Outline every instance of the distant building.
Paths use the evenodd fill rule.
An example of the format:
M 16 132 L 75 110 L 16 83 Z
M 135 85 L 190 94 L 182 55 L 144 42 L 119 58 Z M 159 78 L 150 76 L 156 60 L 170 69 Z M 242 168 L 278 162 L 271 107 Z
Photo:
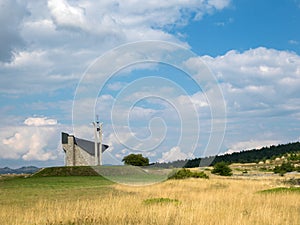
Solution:
M 99 142 L 98 145 L 98 152 L 96 155 L 98 158 L 96 161 L 95 157 L 95 144 L 93 141 L 89 141 L 84 139 L 80 139 L 66 133 L 62 133 L 62 146 L 65 153 L 65 165 L 68 166 L 90 166 L 95 165 L 95 161 L 99 162 Z M 107 145 L 102 144 L 102 152 L 104 152 L 109 146 Z

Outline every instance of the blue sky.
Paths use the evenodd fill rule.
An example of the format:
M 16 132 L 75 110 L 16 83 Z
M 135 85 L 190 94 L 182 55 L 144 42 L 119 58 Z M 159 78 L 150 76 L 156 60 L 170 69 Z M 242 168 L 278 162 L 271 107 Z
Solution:
M 270 1 L 246 0 L 152 1 L 144 2 L 120 0 L 92 2 L 84 0 L 44 0 L 38 1 L 0 0 L 0 114 L 0 166 L 20 167 L 25 165 L 48 166 L 64 164 L 64 155 L 60 143 L 60 132 L 65 131 L 92 140 L 93 134 L 89 116 L 96 112 L 104 123 L 104 142 L 111 146 L 105 157 L 105 163 L 120 164 L 121 158 L 130 153 L 143 153 L 153 161 L 169 161 L 254 148 L 268 145 L 298 141 L 300 136 L 300 96 L 298 88 L 300 84 L 300 0 Z M 147 44 L 128 50 L 128 43 L 150 41 L 167 43 L 171 46 L 180 46 L 181 52 L 171 57 L 174 62 L 182 55 L 193 53 L 194 59 L 178 62 L 186 72 L 173 65 L 165 64 L 167 50 L 163 51 L 154 45 L 153 49 L 147 49 Z M 203 61 L 216 81 L 212 85 L 197 79 L 204 70 Z M 133 64 L 125 68 L 117 68 L 117 72 L 111 75 L 107 81 L 101 82 L 111 65 L 123 65 L 128 62 Z M 212 133 L 217 135 L 220 139 L 213 150 L 206 148 Z M 155 57 L 162 61 L 133 63 L 142 57 Z M 127 49 L 123 58 L 110 58 L 109 54 Z M 97 72 L 97 82 L 89 82 L 87 78 L 90 72 Z M 221 111 L 223 103 L 227 112 L 221 119 L 213 117 Z M 71 122 L 74 115 L 81 119 L 75 124 Z M 88 95 L 94 89 L 98 95 Z M 222 92 L 223 99 L 215 93 Z M 82 92 L 86 94 L 84 98 L 80 96 Z

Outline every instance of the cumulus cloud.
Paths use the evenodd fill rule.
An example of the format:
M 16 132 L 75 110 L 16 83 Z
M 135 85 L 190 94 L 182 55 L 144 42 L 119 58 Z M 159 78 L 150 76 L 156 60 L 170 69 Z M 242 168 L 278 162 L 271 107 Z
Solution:
M 48 119 L 45 117 L 41 117 L 39 118 L 27 118 L 24 122 L 24 126 L 19 126 L 11 127 L 7 126 L 0 129 L 0 136 L 2 137 L 2 141 L 0 143 L 0 157 L 8 159 L 22 159 L 26 161 L 33 160 L 44 161 L 57 159 L 58 155 L 57 149 L 59 145 L 57 141 L 60 134 L 59 129 L 57 126 L 57 121 L 54 119 Z
M 51 13 L 53 17 L 53 19 L 55 23 L 58 27 L 74 28 L 78 27 L 83 28 L 85 23 L 85 13 L 83 8 L 76 6 L 72 6 L 65 0 L 49 0 L 48 2 L 48 6 Z
M 267 108 L 272 108 L 280 112 L 281 104 L 286 104 L 287 100 L 293 96 L 293 98 L 300 98 L 299 92 L 297 90 L 296 86 L 300 84 L 300 56 L 292 52 L 282 51 L 261 47 L 243 52 L 231 51 L 222 56 L 215 57 L 215 58 L 208 56 L 201 57 L 205 62 L 214 72 L 219 80 L 219 84 L 224 92 L 225 98 L 228 104 L 228 108 L 231 113 L 237 112 L 259 110 L 264 110 Z
M 75 27 L 83 29 L 87 29 L 93 32 L 101 31 L 118 34 L 118 32 L 126 36 L 127 31 L 139 30 L 136 28 L 146 28 L 150 31 L 152 26 L 156 31 L 166 26 L 177 24 L 181 25 L 186 23 L 188 19 L 193 18 L 199 19 L 203 14 L 212 12 L 218 10 L 222 10 L 230 4 L 230 0 L 188 1 L 169 1 L 165 2 L 157 1 L 146 2 L 132 1 L 118 1 L 120 0 L 95 2 L 79 1 L 71 5 L 70 1 L 62 0 L 48 0 L 48 6 L 55 21 L 58 26 Z
M 53 92 L 64 89 L 68 85 L 76 85 L 84 71 L 93 60 L 105 51 L 123 43 L 142 40 L 161 40 L 177 42 L 186 45 L 175 35 L 170 30 L 174 25 L 184 26 L 188 21 L 206 13 L 222 10 L 230 4 L 230 0 L 192 1 L 170 1 L 166 2 L 156 1 L 152 2 L 122 1 L 117 0 L 111 1 L 95 1 L 91 2 L 84 0 L 74 1 L 62 0 L 34 1 L 2 0 L 0 10 L 0 40 L 0 61 L 7 62 L 0 65 L 0 73 L 6 74 L 0 85 L 1 93 L 14 95 L 39 93 L 43 91 Z M 22 49 L 16 48 L 23 43 L 27 47 Z M 116 84 L 110 88 L 117 88 Z
M 188 21 L 200 19 L 205 14 L 221 10 L 230 5 L 230 0 L 164 1 L 149 1 L 145 2 L 131 1 L 88 1 L 80 0 L 76 1 L 64 0 L 34 1 L 2 0 L 0 10 L 0 73 L 6 76 L 1 76 L 0 91 L 3 96 L 12 95 L 19 103 L 30 94 L 42 93 L 53 95 L 55 100 L 59 96 L 69 102 L 44 103 L 27 103 L 27 111 L 30 106 L 39 107 L 61 115 L 63 110 L 71 114 L 71 102 L 67 88 L 75 86 L 89 64 L 106 50 L 126 42 L 153 39 L 171 41 L 183 44 L 173 31 L 174 27 L 187 25 Z M 235 139 L 245 139 L 261 140 L 256 138 L 261 132 L 272 128 L 274 133 L 271 137 L 264 135 L 264 139 L 273 141 L 286 139 L 280 136 L 283 122 L 291 134 L 299 132 L 293 120 L 300 121 L 300 56 L 292 52 L 260 47 L 242 52 L 232 50 L 221 56 L 214 57 L 208 56 L 201 57 L 217 77 L 225 97 L 229 121 L 228 132 L 235 135 L 229 136 L 228 149 L 234 149 L 259 146 L 253 140 L 249 145 Z M 19 127 L 6 125 L 1 130 L 1 157 L 45 160 L 56 157 L 53 151 L 60 139 L 58 127 L 60 126 L 56 120 L 43 117 L 28 117 Z M 191 95 L 166 95 L 177 107 L 178 111 L 166 103 L 163 107 L 152 107 L 138 105 L 132 108 L 129 119 L 137 120 L 131 131 L 135 134 L 142 133 L 145 137 L 149 133 L 148 122 L 156 116 L 163 118 L 172 132 L 179 128 L 174 121 L 181 117 L 187 118 L 185 134 L 192 137 L 194 131 L 191 127 L 198 118 L 191 118 L 190 107 L 194 107 L 201 118 L 209 118 L 209 102 L 206 97 L 211 96 L 210 100 L 218 102 L 222 100 L 214 98 L 215 87 L 211 86 Z M 99 97 L 96 110 L 104 121 L 109 123 L 111 115 L 106 111 L 111 108 L 115 100 L 114 96 L 107 94 Z M 124 147 L 113 133 L 112 127 L 106 127 L 106 139 L 112 147 L 109 149 L 123 156 L 121 151 Z M 179 147 L 169 148 L 178 144 L 168 142 L 168 147 L 162 158 L 172 159 L 188 157 L 189 153 L 183 153 Z M 84 110 L 91 105 L 96 105 L 93 98 L 79 103 L 78 118 L 85 118 L 88 113 Z M 121 126 L 119 138 L 126 143 L 132 142 L 128 130 Z M 89 126 L 80 130 L 79 136 L 90 139 L 93 134 Z M 108 91 L 119 91 L 125 83 L 117 82 L 107 86 Z M 196 62 L 192 60 L 185 65 L 202 75 Z M 154 91 L 145 90 L 134 93 L 131 97 L 143 96 Z M 7 115 L 13 111 L 9 105 L 0 109 Z M 168 88 L 157 90 L 157 84 L 155 91 L 163 94 L 173 92 Z M 120 118 L 125 117 L 123 104 L 117 112 Z M 205 122 L 204 132 L 211 132 Z M 22 44 L 26 44 L 26 49 L 18 49 Z M 126 55 L 123 60 L 128 60 L 131 55 Z M 289 44 L 297 44 L 294 39 Z M 7 102 L 14 101 L 12 97 Z M 242 138 L 236 133 L 243 134 Z
M 204 14 L 213 12 L 218 10 L 222 10 L 230 4 L 230 0 L 190 1 L 169 1 L 165 2 L 157 1 L 146 2 L 130 1 L 121 1 L 117 0 L 111 1 L 89 2 L 83 0 L 75 2 L 71 2 L 66 0 L 49 0 L 48 7 L 54 22 L 59 29 L 63 29 L 72 30 L 76 32 L 82 31 L 89 35 L 97 37 L 107 43 L 112 41 L 121 43 L 139 40 L 149 40 L 154 39 L 178 41 L 177 37 L 175 37 L 168 32 L 169 27 L 185 25 L 191 19 L 200 19 Z
M 180 160 L 184 160 L 189 158 L 193 158 L 194 156 L 192 152 L 185 153 L 180 150 L 182 149 L 178 146 L 174 146 L 176 147 L 172 147 L 169 151 L 162 153 L 162 158 L 161 158 L 157 161 L 162 162 L 170 162 Z
M 263 147 L 280 144 L 282 142 L 279 140 L 249 140 L 251 141 L 246 141 L 238 142 L 230 146 L 229 149 L 223 154 L 231 154 L 235 152 L 239 152 L 243 150 L 246 150 L 259 149 Z

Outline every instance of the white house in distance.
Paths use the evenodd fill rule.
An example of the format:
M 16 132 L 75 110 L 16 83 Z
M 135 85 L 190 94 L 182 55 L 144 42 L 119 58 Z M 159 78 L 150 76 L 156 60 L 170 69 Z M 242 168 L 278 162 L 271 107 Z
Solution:
M 95 145 L 95 143 L 96 142 L 78 138 L 72 135 L 62 132 L 62 146 L 65 153 L 65 166 L 90 166 L 97 165 L 101 164 L 101 160 L 100 156 L 103 154 L 100 154 L 99 155 L 100 144 Z M 102 144 L 102 153 L 110 146 L 107 145 Z M 95 149 L 96 145 L 97 147 L 96 152 Z

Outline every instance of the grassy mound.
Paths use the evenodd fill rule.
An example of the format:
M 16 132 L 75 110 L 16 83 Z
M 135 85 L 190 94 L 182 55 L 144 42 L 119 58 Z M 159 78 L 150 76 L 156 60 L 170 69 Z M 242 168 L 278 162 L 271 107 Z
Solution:
M 163 181 L 168 178 L 168 174 L 170 170 L 160 170 L 153 168 L 146 168 L 131 166 L 75 166 L 71 167 L 51 167 L 42 169 L 30 177 L 58 177 L 79 176 L 83 177 L 84 176 L 96 176 L 105 178 L 114 182 L 126 184 L 135 184 L 139 185 L 147 183 L 154 183 Z
M 67 176 L 100 176 L 92 167 L 88 166 L 76 166 L 72 167 L 55 167 L 43 168 L 31 176 L 33 177 L 48 177 Z

